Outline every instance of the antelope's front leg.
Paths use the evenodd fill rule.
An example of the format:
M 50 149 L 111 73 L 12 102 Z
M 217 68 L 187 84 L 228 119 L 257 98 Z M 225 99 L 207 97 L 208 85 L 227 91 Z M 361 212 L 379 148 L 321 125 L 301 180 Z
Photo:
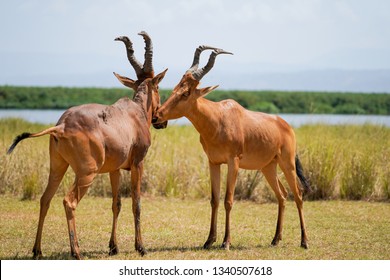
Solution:
M 115 171 L 110 173 L 110 180 L 112 188 L 112 194 L 113 198 L 112 205 L 113 218 L 112 231 L 110 240 L 109 245 L 109 255 L 115 255 L 119 253 L 118 245 L 117 244 L 116 233 L 118 217 L 121 209 L 121 198 L 119 189 L 120 179 L 120 172 L 121 171 L 117 170 Z
M 211 217 L 211 221 L 210 230 L 208 238 L 203 247 L 205 249 L 209 249 L 214 242 L 216 241 L 217 235 L 217 217 L 219 204 L 220 194 L 220 165 L 215 165 L 210 162 L 209 163 L 210 174 L 211 184 L 211 199 L 210 201 L 212 210 Z
M 221 247 L 227 249 L 225 250 L 229 250 L 231 242 L 230 233 L 230 213 L 233 205 L 235 185 L 239 168 L 239 157 L 236 157 L 229 160 L 228 165 L 227 183 L 225 201 L 224 203 L 226 215 L 225 230 L 225 235 L 224 240 Z
M 141 233 L 140 217 L 141 213 L 140 191 L 142 175 L 143 171 L 143 162 L 141 162 L 137 165 L 133 165 L 131 168 L 131 175 L 132 197 L 132 207 L 134 219 L 135 227 L 135 248 L 142 256 L 146 254 L 146 251 L 143 245 Z

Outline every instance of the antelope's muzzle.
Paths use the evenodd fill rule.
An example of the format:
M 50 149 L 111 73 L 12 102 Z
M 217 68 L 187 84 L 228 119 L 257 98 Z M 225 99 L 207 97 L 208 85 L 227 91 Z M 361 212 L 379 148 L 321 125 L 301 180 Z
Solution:
M 153 117 L 152 122 L 153 127 L 156 129 L 163 129 L 167 127 L 168 123 L 168 121 L 163 122 L 159 123 L 158 120 L 158 118 L 157 117 Z

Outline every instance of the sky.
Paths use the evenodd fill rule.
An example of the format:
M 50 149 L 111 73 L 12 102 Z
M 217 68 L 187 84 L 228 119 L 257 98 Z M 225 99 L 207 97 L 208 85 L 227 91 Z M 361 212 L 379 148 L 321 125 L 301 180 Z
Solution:
M 123 43 L 114 41 L 117 36 L 126 35 L 133 41 L 136 55 L 139 60 L 143 59 L 143 39 L 136 34 L 144 29 L 153 38 L 155 72 L 170 69 L 160 87 L 169 88 L 174 86 L 191 64 L 195 47 L 204 44 L 214 46 L 234 53 L 234 55 L 219 55 L 213 69 L 201 80 L 204 85 L 219 84 L 220 88 L 251 89 L 267 89 L 348 90 L 348 85 L 353 85 L 352 90 L 390 91 L 390 1 L 386 0 L 170 0 L 160 1 L 156 0 L 76 1 L 72 0 L 10 1 L 0 0 L 0 85 L 39 85 L 115 87 L 121 86 L 113 75 L 112 71 L 134 78 L 135 74 L 128 62 Z M 210 52 L 202 54 L 202 63 L 206 63 Z

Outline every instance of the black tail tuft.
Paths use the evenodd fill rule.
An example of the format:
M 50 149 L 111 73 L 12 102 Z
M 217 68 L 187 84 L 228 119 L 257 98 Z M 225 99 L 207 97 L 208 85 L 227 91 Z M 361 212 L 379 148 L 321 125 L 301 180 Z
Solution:
M 12 144 L 9 149 L 8 148 L 7 154 L 11 154 L 14 149 L 18 143 L 22 140 L 30 137 L 31 135 L 31 133 L 25 132 L 21 134 L 16 137 L 15 138 Z
M 297 175 L 300 180 L 300 181 L 304 188 L 304 190 L 306 193 L 310 193 L 312 191 L 309 183 L 307 179 L 304 177 L 302 164 L 301 163 L 298 157 L 298 155 L 296 155 L 295 159 L 296 171 Z

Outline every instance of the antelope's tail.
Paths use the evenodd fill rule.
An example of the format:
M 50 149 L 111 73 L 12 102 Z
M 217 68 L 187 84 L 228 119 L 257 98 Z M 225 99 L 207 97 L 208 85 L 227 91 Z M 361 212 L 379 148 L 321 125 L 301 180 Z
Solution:
M 33 133 L 25 132 L 15 137 L 15 138 L 12 144 L 9 148 L 7 152 L 7 154 L 11 154 L 14 149 L 18 143 L 24 139 L 29 138 L 42 136 L 48 134 L 52 134 L 58 132 L 59 127 L 57 126 L 53 127 L 52 127 L 37 133 Z
M 295 158 L 296 172 L 299 179 L 304 189 L 304 192 L 309 193 L 313 190 L 311 188 L 309 182 L 305 177 L 303 173 L 303 168 L 301 163 L 298 157 L 298 155 L 296 155 Z

